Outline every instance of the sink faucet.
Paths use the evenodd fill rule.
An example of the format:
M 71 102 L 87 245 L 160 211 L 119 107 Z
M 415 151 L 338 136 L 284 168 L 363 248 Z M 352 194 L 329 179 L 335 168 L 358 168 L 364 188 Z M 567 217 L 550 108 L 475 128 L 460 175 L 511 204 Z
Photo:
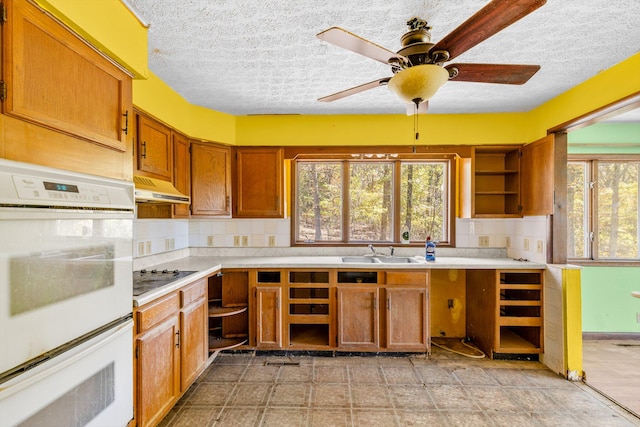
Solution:
M 375 249 L 372 244 L 369 244 L 368 247 L 371 251 L 373 254 L 373 256 L 377 256 L 377 253 Z

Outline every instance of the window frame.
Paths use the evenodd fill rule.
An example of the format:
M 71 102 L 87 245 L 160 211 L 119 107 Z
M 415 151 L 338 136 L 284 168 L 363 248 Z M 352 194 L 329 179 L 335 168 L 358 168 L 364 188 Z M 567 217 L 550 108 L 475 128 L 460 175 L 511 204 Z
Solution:
M 291 162 L 291 181 L 290 185 L 291 197 L 291 246 L 361 246 L 365 244 L 371 244 L 375 246 L 401 245 L 400 238 L 402 226 L 400 218 L 401 204 L 399 200 L 401 188 L 401 164 L 406 163 L 434 162 L 445 163 L 446 173 L 444 178 L 445 182 L 447 198 L 444 204 L 445 216 L 444 230 L 449 235 L 447 240 L 438 241 L 438 245 L 444 247 L 455 247 L 455 223 L 457 202 L 455 198 L 457 185 L 458 156 L 454 154 L 364 154 L 358 153 L 346 155 L 309 154 L 295 156 Z M 322 163 L 333 162 L 342 163 L 343 176 L 342 183 L 342 239 L 329 241 L 308 241 L 298 238 L 298 196 L 297 192 L 298 168 L 298 162 L 315 162 Z M 392 218 L 392 237 L 391 241 L 350 240 L 348 224 L 349 220 L 349 164 L 353 163 L 391 163 L 393 167 L 392 200 L 391 204 Z M 407 244 L 401 246 L 425 246 L 423 241 L 413 241 Z
M 568 262 L 578 265 L 623 266 L 636 266 L 640 265 L 640 252 L 637 258 L 600 258 L 598 251 L 599 240 L 598 217 L 598 190 L 596 185 L 598 178 L 598 167 L 600 163 L 640 163 L 640 155 L 631 154 L 622 156 L 618 155 L 595 154 L 591 155 L 587 154 L 574 154 L 567 157 L 567 163 L 581 163 L 585 164 L 585 175 L 589 181 L 583 184 L 586 191 L 585 204 L 585 224 L 589 227 L 585 232 L 585 236 L 592 232 L 592 237 L 585 239 L 587 244 L 584 257 L 568 257 Z M 640 213 L 638 219 L 638 239 L 640 245 Z M 640 166 L 638 172 L 639 200 L 640 198 Z M 567 232 L 568 234 L 570 225 L 567 221 Z

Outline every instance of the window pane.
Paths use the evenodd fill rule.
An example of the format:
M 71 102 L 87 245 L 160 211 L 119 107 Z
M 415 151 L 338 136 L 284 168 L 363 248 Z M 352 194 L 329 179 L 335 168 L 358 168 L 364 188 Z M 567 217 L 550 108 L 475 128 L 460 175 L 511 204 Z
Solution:
M 342 164 L 337 162 L 326 163 L 306 162 L 297 162 L 297 206 L 296 210 L 298 229 L 297 241 L 329 241 L 342 240 Z
M 568 205 L 567 212 L 568 216 L 567 255 L 570 258 L 585 258 L 589 257 L 588 248 L 589 250 L 588 213 L 588 191 L 589 179 L 586 162 L 568 162 L 567 175 L 568 188 L 567 197 Z
M 366 241 L 391 241 L 393 235 L 392 208 L 392 165 L 388 163 L 350 163 L 349 198 L 350 202 L 349 211 L 349 240 Z
M 447 193 L 446 182 L 446 163 L 441 162 L 423 163 L 401 163 L 401 191 L 400 196 L 401 212 L 400 225 L 408 225 L 410 232 L 410 241 L 424 241 L 427 236 L 431 236 L 432 240 L 441 241 L 449 240 L 446 228 Z
M 640 163 L 636 162 L 598 162 L 598 171 L 597 195 L 598 199 L 598 258 L 631 258 L 635 259 L 639 257 L 638 248 L 638 171 Z

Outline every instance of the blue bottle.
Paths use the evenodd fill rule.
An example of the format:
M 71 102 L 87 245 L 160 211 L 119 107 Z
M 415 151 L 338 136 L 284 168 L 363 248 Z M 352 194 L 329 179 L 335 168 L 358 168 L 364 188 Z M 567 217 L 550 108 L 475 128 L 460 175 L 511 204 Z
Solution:
M 425 249 L 426 247 L 426 253 L 425 257 L 426 261 L 435 261 L 435 253 L 436 247 L 435 243 L 431 241 L 431 237 L 429 235 L 426 240 Z

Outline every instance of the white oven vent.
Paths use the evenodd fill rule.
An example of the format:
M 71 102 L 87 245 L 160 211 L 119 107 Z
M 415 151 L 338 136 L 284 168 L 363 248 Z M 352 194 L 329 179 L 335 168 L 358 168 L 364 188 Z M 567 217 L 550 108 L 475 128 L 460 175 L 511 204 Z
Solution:
M 170 182 L 142 176 L 134 176 L 133 179 L 135 186 L 135 202 L 154 203 L 190 204 L 190 197 L 179 192 Z

